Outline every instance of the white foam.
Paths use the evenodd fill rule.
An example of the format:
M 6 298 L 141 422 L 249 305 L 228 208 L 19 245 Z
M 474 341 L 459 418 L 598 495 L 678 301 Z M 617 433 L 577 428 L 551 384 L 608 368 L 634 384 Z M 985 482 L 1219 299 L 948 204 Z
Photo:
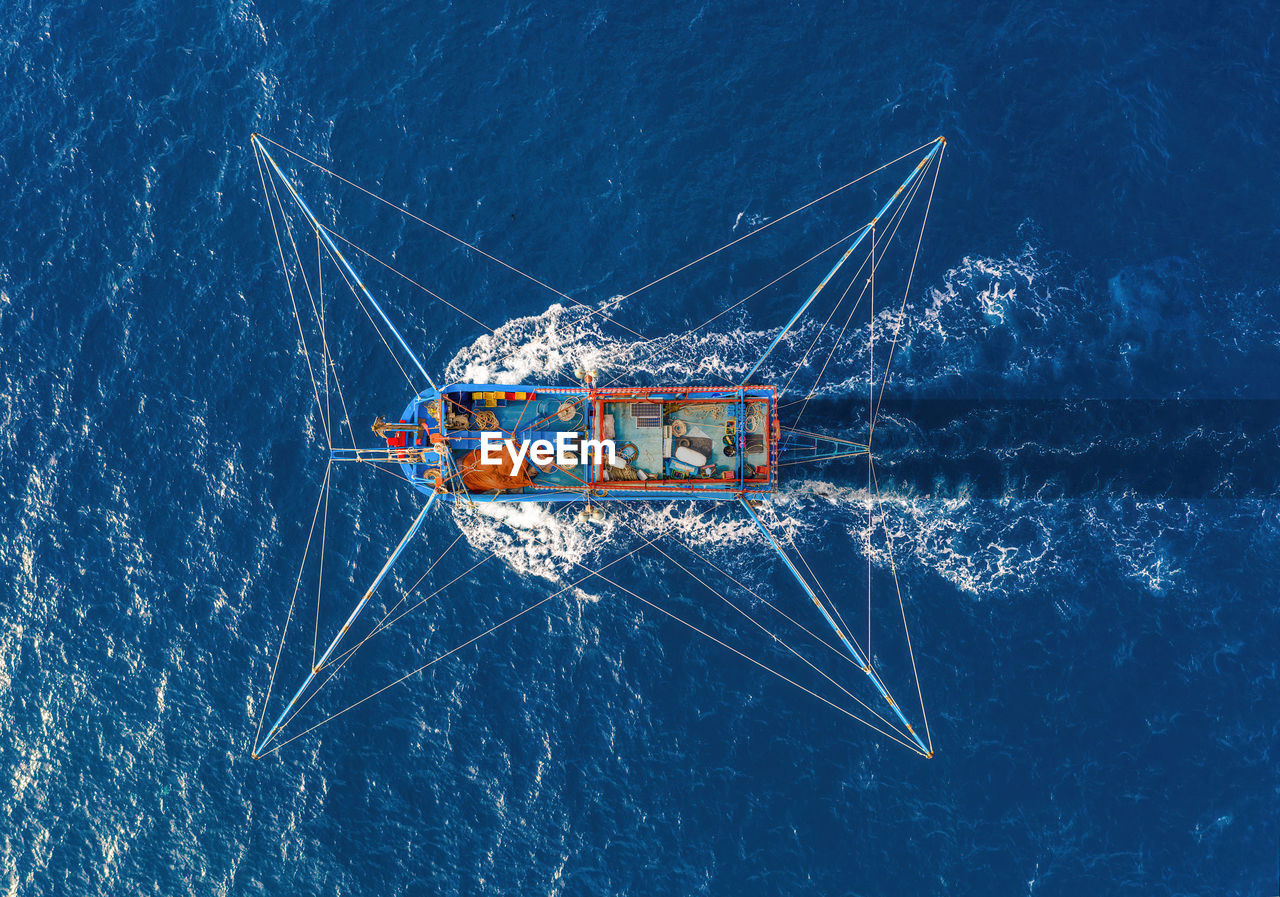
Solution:
M 1059 546 L 1086 541 L 1154 593 L 1166 592 L 1182 572 L 1167 550 L 1127 535 L 1144 527 L 1109 523 L 1086 501 L 1063 513 L 1059 503 L 1031 500 L 974 500 L 965 494 L 939 499 L 902 494 L 883 495 L 884 520 L 876 523 L 876 536 L 867 525 L 867 491 L 790 477 L 761 514 L 775 534 L 802 547 L 825 527 L 840 526 L 855 547 L 887 566 L 889 543 L 899 566 L 923 566 L 972 596 L 1017 589 L 1072 569 L 1074 562 Z M 1080 316 L 1079 294 L 1066 285 L 1054 262 L 1044 264 L 1030 243 L 1019 256 L 1001 259 L 968 257 L 906 305 L 905 315 L 892 305 L 876 314 L 875 357 L 884 359 L 897 336 L 890 389 L 911 392 L 950 382 L 996 377 L 1006 385 L 1042 380 L 1043 356 L 1061 336 L 1035 335 L 1067 328 Z M 514 319 L 460 351 L 446 368 L 453 381 L 512 383 L 562 377 L 575 367 L 600 370 L 602 382 L 717 382 L 745 374 L 756 353 L 777 331 L 749 331 L 739 327 L 665 335 L 648 340 L 618 338 L 604 323 L 609 312 L 554 305 L 541 314 Z M 477 517 L 459 521 L 474 545 L 495 552 L 516 572 L 559 582 L 588 564 L 601 545 L 639 543 L 613 518 L 592 526 L 577 523 L 573 508 L 555 511 L 532 505 L 489 505 Z M 735 566 L 735 552 L 760 538 L 741 515 L 670 503 L 633 505 L 618 513 L 647 539 L 671 527 L 674 535 L 718 555 L 717 563 Z M 832 358 L 819 395 L 866 395 L 868 346 L 865 332 L 848 336 Z M 833 343 L 836 329 L 812 320 L 789 336 L 778 353 L 780 370 L 788 370 L 817 337 L 807 365 L 812 377 Z M 994 372 L 983 359 L 984 343 L 999 330 L 1012 332 Z M 1155 508 L 1137 510 L 1151 524 Z
M 601 382 L 686 382 L 729 383 L 749 371 L 756 351 L 764 347 L 777 331 L 703 328 L 697 331 L 668 334 L 648 339 L 617 336 L 622 328 L 607 326 L 611 314 L 620 307 L 613 296 L 592 308 L 554 304 L 540 314 L 512 319 L 458 352 L 444 368 L 447 381 L 510 384 L 566 378 L 575 368 L 600 371 Z M 790 335 L 789 343 L 802 339 L 808 333 L 803 327 Z
M 510 568 L 521 575 L 534 576 L 555 582 L 580 578 L 585 572 L 576 566 L 589 558 L 600 542 L 607 542 L 613 533 L 614 525 L 606 521 L 602 524 L 587 525 L 576 523 L 577 505 L 544 505 L 533 503 L 490 503 L 471 506 L 461 504 L 453 506 L 455 521 L 469 542 L 481 551 L 492 552 Z

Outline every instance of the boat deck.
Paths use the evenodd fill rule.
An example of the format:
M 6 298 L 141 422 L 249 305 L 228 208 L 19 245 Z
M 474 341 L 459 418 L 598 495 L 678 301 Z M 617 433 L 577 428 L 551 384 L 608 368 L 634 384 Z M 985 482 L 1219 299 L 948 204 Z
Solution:
M 416 488 L 452 501 L 543 501 L 647 499 L 714 499 L 774 491 L 778 434 L 776 399 L 772 387 L 718 388 L 699 387 L 627 388 L 505 386 L 486 384 L 456 384 L 419 394 L 407 407 L 400 422 L 418 429 L 391 434 L 387 444 Z M 569 433 L 575 446 L 580 439 L 611 441 L 616 449 L 613 462 L 575 456 L 569 464 L 544 463 L 529 454 L 518 464 L 479 467 L 482 436 L 488 431 L 518 447 Z

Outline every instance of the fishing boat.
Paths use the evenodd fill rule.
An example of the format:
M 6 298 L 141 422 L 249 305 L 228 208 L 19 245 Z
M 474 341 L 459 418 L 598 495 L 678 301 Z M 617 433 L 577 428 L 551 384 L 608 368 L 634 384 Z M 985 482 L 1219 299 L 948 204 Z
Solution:
M 851 258 L 866 250 L 874 327 L 874 279 L 879 259 L 917 193 L 928 182 L 930 203 L 945 142 L 941 137 L 913 151 L 920 158 L 875 215 L 843 241 L 844 251 L 806 296 L 739 383 L 715 385 L 603 383 L 598 371 L 575 369 L 571 383 L 440 383 L 432 375 L 338 244 L 345 239 L 313 213 L 296 183 L 272 155 L 279 149 L 332 175 L 326 168 L 256 133 L 251 140 L 287 281 L 290 269 L 284 245 L 291 245 L 301 268 L 295 237 L 286 220 L 283 196 L 288 196 L 331 261 L 388 346 L 425 384 L 389 422 L 379 415 L 372 423 L 373 444 L 329 447 L 329 462 L 392 466 L 426 501 L 323 653 L 316 651 L 309 671 L 264 734 L 265 709 L 277 676 L 275 666 L 251 751 L 255 759 L 280 749 L 286 728 L 324 682 L 318 678 L 351 655 L 340 650 L 378 588 L 437 503 L 475 507 L 509 503 L 581 504 L 579 519 L 587 526 L 613 502 L 730 502 L 741 508 L 743 519 L 758 530 L 835 637 L 840 650 L 861 670 L 884 705 L 879 711 L 854 697 L 878 722 L 860 721 L 926 758 L 934 753 L 921 695 L 919 732 L 890 692 L 872 661 L 869 644 L 860 644 L 808 567 L 804 573 L 757 511 L 770 499 L 790 466 L 870 456 L 878 402 L 873 368 L 869 384 L 869 429 L 863 441 L 788 425 L 783 419 L 779 383 L 753 383 L 765 363 Z M 440 232 L 492 260 L 493 256 L 442 230 Z M 321 355 L 326 379 L 332 365 L 326 345 Z M 748 234 L 753 234 L 808 207 L 810 203 Z M 434 229 L 442 229 L 396 205 L 399 210 Z M 696 261 L 701 261 L 747 238 L 741 237 Z M 395 204 L 340 178 L 388 205 Z M 289 286 L 296 318 L 300 303 Z M 493 260 L 541 284 L 504 262 Z

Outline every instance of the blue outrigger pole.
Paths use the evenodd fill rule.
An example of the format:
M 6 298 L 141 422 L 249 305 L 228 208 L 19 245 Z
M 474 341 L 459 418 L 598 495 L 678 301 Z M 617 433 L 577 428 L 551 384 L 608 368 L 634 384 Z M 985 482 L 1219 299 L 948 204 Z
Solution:
M 391 331 L 403 350 L 425 379 L 432 389 L 439 389 L 419 359 L 356 272 L 343 255 L 329 234 L 328 230 L 322 225 L 296 190 L 289 179 L 264 147 L 255 133 L 251 138 L 254 147 L 259 150 L 283 183 L 288 191 L 335 259 L 340 264 Z
M 434 492 L 430 497 L 351 613 L 342 627 L 319 659 L 313 666 L 305 680 L 285 707 L 265 737 L 253 748 L 253 759 L 258 759 L 263 751 L 284 726 L 292 710 L 329 660 L 401 553 L 421 527 L 426 517 L 436 500 Z
M 918 164 L 871 221 L 860 230 L 851 244 L 833 267 L 800 306 L 786 325 L 777 335 L 755 364 L 742 380 L 743 385 L 749 383 L 768 356 L 795 324 L 836 273 L 894 203 L 910 186 L 915 179 L 919 177 L 945 144 L 945 137 L 938 137 L 934 142 L 932 148 Z
M 265 737 L 254 747 L 253 754 L 255 760 L 282 729 L 294 708 L 329 660 L 401 553 L 421 527 L 437 496 L 433 493 L 349 616 L 341 629 L 312 668 L 304 681 L 285 707 Z M 326 228 L 322 225 L 288 178 L 260 141 L 255 133 L 250 139 L 256 150 L 260 151 L 334 258 L 342 267 L 390 330 L 407 356 L 433 389 L 438 388 L 420 360 L 335 243 Z
M 739 502 L 781 559 L 801 587 L 813 602 L 853 659 L 867 676 L 904 726 L 921 753 L 928 758 L 933 756 L 932 752 L 916 732 L 888 691 L 880 677 L 859 649 L 852 643 L 785 552 L 772 534 L 764 525 L 746 499 L 739 495 Z
M 847 636 L 774 537 L 764 525 L 746 499 L 739 494 L 738 501 L 784 563 L 793 577 L 811 599 L 846 650 L 871 681 L 878 692 L 889 705 L 923 755 L 932 758 L 932 751 L 916 732 L 890 694 L 869 660 Z M 937 137 L 931 148 L 870 222 L 863 227 L 837 262 L 803 302 L 742 380 L 744 384 L 749 383 L 768 356 L 794 326 L 811 304 L 901 195 L 920 177 L 945 144 L 945 137 Z M 869 446 L 841 440 L 846 445 L 824 454 L 816 444 L 813 448 L 814 456 L 803 460 L 843 457 L 869 453 Z M 826 438 L 829 443 L 837 441 Z
M 780 446 L 778 466 L 784 466 L 862 456 L 869 453 L 869 448 L 866 444 L 827 435 L 793 429 L 788 429 L 786 442 Z

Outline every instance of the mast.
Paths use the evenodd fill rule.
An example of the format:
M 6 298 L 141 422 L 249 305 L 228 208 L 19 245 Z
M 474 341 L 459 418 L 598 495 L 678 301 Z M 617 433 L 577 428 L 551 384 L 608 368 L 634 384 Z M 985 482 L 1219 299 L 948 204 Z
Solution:
M 869 453 L 869 447 L 865 444 L 842 438 L 812 432 L 791 429 L 787 431 L 787 441 L 779 447 L 779 466 L 784 466 L 861 456 Z
M 258 759 L 266 747 L 281 730 L 294 707 L 333 654 L 384 578 L 409 542 L 418 531 L 436 500 L 436 494 L 432 493 L 428 500 L 372 582 L 324 653 L 314 665 L 305 680 L 295 693 L 261 742 L 254 747 L 253 758 Z
M 880 677 L 861 652 L 845 634 L 782 548 L 757 515 L 749 503 L 740 494 L 738 501 L 784 563 L 795 579 L 817 607 L 826 621 L 854 660 L 871 681 L 876 689 L 889 705 L 903 725 L 924 757 L 932 757 L 932 752 L 916 732 L 888 691 Z
M 770 344 L 742 381 L 744 385 L 749 383 L 767 357 L 796 323 L 818 295 L 860 244 L 867 234 L 872 232 L 878 222 L 896 201 L 923 172 L 945 144 L 945 137 L 938 137 L 934 142 L 932 148 L 918 164 L 870 222 L 861 229 L 848 248 L 833 267 L 809 295 Z M 874 258 L 872 265 L 874 272 Z
M 258 135 L 254 133 L 251 137 L 252 145 L 261 153 L 286 187 L 288 191 L 326 246 L 329 252 L 344 269 L 390 330 L 405 353 L 433 389 L 439 389 L 419 359 L 356 272 L 340 251 L 327 230 L 320 222 L 294 187 L 292 183 L 259 140 Z

